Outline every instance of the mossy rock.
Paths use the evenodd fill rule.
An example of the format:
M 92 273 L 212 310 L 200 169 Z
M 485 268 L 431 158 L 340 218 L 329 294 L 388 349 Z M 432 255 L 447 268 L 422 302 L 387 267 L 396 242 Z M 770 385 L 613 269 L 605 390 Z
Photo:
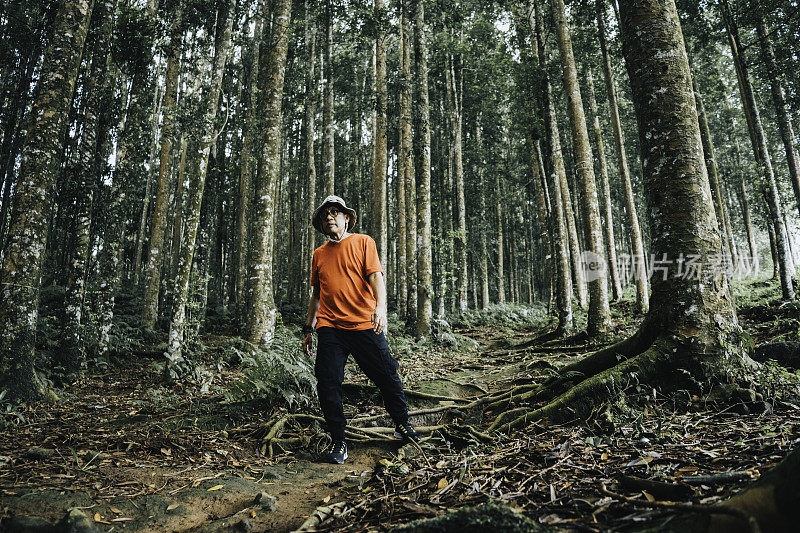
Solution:
M 481 505 L 459 509 L 434 518 L 417 520 L 391 530 L 396 533 L 445 533 L 455 531 L 462 533 L 482 533 L 489 531 L 496 533 L 538 532 L 550 531 L 521 513 L 501 504 L 490 502 Z

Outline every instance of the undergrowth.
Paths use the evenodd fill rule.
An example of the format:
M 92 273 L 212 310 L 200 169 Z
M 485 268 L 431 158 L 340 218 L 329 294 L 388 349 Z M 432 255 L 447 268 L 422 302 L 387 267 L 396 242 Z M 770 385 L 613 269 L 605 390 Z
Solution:
M 214 350 L 230 353 L 242 363 L 244 369 L 242 377 L 228 387 L 225 393 L 226 399 L 231 402 L 257 400 L 273 407 L 286 407 L 290 409 L 301 409 L 310 405 L 316 383 L 312 360 L 302 352 L 298 336 L 292 331 L 284 326 L 279 326 L 276 330 L 273 343 L 268 349 L 262 350 L 239 338 L 230 338 Z

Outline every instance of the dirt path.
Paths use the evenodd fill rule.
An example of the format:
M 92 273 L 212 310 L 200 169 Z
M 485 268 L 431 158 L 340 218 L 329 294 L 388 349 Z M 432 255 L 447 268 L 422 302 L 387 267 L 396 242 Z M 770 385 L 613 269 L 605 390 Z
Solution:
M 34 516 L 55 524 L 69 508 L 78 507 L 94 520 L 99 531 L 161 532 L 166 531 L 293 531 L 319 506 L 342 500 L 344 491 L 367 480 L 379 461 L 397 452 L 400 442 L 352 446 L 345 466 L 315 463 L 313 450 L 322 442 L 276 457 L 264 457 L 257 448 L 259 421 L 231 424 L 219 412 L 215 399 L 191 397 L 190 391 L 154 391 L 141 386 L 149 380 L 147 365 L 111 369 L 70 387 L 75 395 L 38 413 L 24 413 L 25 418 L 0 437 L 0 510 L 7 530 L 9 517 Z M 481 341 L 481 353 L 466 356 L 426 353 L 409 355 L 401 364 L 419 374 L 409 379 L 415 391 L 446 396 L 474 397 L 511 379 L 517 369 L 507 335 L 482 329 L 463 332 Z M 411 408 L 428 407 L 437 402 L 409 398 Z M 421 417 L 413 422 L 421 426 L 433 420 Z M 269 495 L 256 502 L 262 492 Z M 525 341 L 523 335 L 512 342 Z

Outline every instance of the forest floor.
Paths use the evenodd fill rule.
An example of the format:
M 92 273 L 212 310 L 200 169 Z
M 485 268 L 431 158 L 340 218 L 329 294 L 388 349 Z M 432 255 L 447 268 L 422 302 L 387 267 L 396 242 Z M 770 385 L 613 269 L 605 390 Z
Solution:
M 525 430 L 482 443 L 464 429 L 468 423 L 483 431 L 499 412 L 464 413 L 456 409 L 413 419 L 414 425 L 444 424 L 417 447 L 392 441 L 354 445 L 344 466 L 314 461 L 326 441 L 316 428 L 297 425 L 286 429 L 306 444 L 269 457 L 262 443 L 269 415 L 250 404 L 230 405 L 216 392 L 201 394 L 197 386 L 150 387 L 159 378 L 150 359 L 115 360 L 106 370 L 90 372 L 61 402 L 30 410 L 0 433 L 0 517 L 35 516 L 56 523 L 68 508 L 79 507 L 93 519 L 98 531 L 293 531 L 307 523 L 309 530 L 387 530 L 416 519 L 437 516 L 454 509 L 489 501 L 503 501 L 537 522 L 569 530 L 635 530 L 675 512 L 659 504 L 673 500 L 703 507 L 725 499 L 767 470 L 800 441 L 800 406 L 766 398 L 760 410 L 741 403 L 721 410 L 693 396 L 662 398 L 656 391 L 629 389 L 643 409 L 618 413 L 611 419 L 599 415 L 585 424 L 552 426 L 531 423 Z M 431 350 L 401 356 L 401 369 L 407 389 L 435 395 L 469 399 L 518 384 L 543 380 L 557 368 L 632 332 L 627 301 L 615 305 L 616 328 L 601 342 L 580 340 L 540 343 L 535 340 L 546 328 L 522 330 L 485 324 L 456 331 L 478 341 L 477 353 Z M 739 312 L 740 322 L 756 344 L 772 340 L 799 340 L 797 306 L 783 306 L 769 298 L 777 291 L 773 283 L 761 282 L 744 286 Z M 349 414 L 381 413 L 374 396 L 352 393 L 346 397 Z M 215 391 L 239 378 L 240 367 L 221 368 Z M 428 408 L 453 403 L 409 396 L 411 408 Z

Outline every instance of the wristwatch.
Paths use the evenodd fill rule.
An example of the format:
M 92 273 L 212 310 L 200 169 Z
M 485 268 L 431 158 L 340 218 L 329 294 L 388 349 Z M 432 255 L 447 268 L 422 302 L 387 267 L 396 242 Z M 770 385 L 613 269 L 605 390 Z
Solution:
M 314 328 L 310 325 L 307 324 L 303 326 L 302 329 L 303 334 L 307 334 L 312 333 L 314 332 Z

